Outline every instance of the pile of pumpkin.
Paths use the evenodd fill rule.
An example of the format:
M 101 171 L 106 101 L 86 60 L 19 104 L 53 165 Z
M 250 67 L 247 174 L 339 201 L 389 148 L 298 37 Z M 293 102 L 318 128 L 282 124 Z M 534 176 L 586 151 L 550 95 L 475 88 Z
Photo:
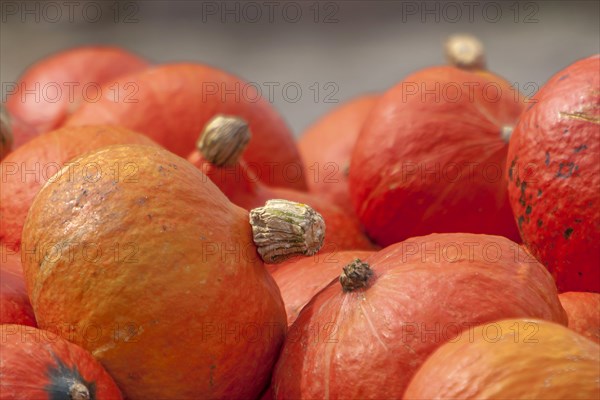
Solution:
M 447 42 L 448 65 L 418 70 L 384 93 L 365 95 L 338 107 L 315 123 L 297 140 L 271 105 L 255 96 L 227 96 L 246 82 L 219 69 L 195 63 L 153 65 L 119 48 L 83 47 L 52 55 L 27 69 L 3 108 L 1 161 L 1 317 L 0 399 L 271 399 L 600 398 L 600 56 L 579 60 L 552 77 L 532 99 L 521 95 L 504 79 L 486 70 L 482 46 L 475 38 L 458 35 Z M 35 98 L 30 88 L 91 82 L 102 86 L 102 96 L 92 101 L 82 95 Z

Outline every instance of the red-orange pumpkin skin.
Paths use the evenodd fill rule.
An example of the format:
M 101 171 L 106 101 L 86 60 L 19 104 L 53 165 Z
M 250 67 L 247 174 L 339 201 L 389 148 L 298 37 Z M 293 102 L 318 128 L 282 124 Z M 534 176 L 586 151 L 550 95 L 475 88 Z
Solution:
M 565 292 L 558 295 L 560 300 L 568 316 L 568 327 L 582 335 L 600 344 L 600 294 L 588 292 Z
M 461 233 L 457 234 L 436 234 L 414 238 L 389 246 L 363 260 L 371 266 L 373 274 L 365 287 L 345 293 L 337 280 L 316 295 L 303 309 L 289 331 L 272 379 L 272 388 L 276 399 L 301 398 L 401 398 L 412 376 L 428 356 L 445 341 L 455 339 L 463 328 L 508 317 L 532 317 L 550 320 L 567 325 L 566 315 L 559 302 L 555 285 L 547 270 L 519 246 L 504 237 Z
M 23 264 L 28 291 L 39 326 L 44 329 L 58 321 L 74 325 L 73 342 L 89 350 L 106 368 L 128 399 L 257 398 L 268 383 L 287 328 L 285 310 L 278 288 L 258 256 L 247 211 L 230 203 L 221 191 L 193 165 L 162 148 L 138 145 L 114 145 L 97 150 L 74 160 L 83 165 L 94 163 L 103 171 L 132 162 L 137 166 L 135 175 L 117 180 L 107 173 L 94 182 L 88 182 L 81 168 L 72 164 L 59 179 L 42 187 L 32 204 L 23 230 Z M 87 326 L 100 327 L 100 333 L 87 340 L 83 330 Z M 51 251 L 56 243 L 71 245 L 62 252 Z M 38 249 L 34 254 L 25 254 L 24 249 Z
M 350 249 L 358 249 L 369 250 L 375 247 L 363 232 L 359 222 L 355 215 L 344 210 L 319 195 L 281 187 L 274 188 L 262 184 L 257 177 L 254 170 L 246 165 L 243 161 L 231 167 L 218 167 L 206 160 L 196 149 L 187 159 L 198 168 L 217 185 L 230 201 L 239 206 L 248 210 L 264 206 L 267 200 L 274 199 L 283 199 L 310 205 L 315 210 L 321 214 L 326 224 L 326 233 L 322 251 L 338 251 Z
M 596 399 L 600 397 L 600 345 L 561 325 L 547 321 L 532 319 L 507 319 L 478 326 L 463 334 L 458 340 L 445 344 L 432 354 L 413 378 L 404 396 L 405 400 L 440 399 L 516 399 L 526 400 L 535 399 L 545 400 L 566 399 L 580 400 Z
M 31 326 L 35 327 L 36 323 L 35 318 L 25 286 L 21 263 L 20 254 L 13 252 L 3 247 L 0 256 L 0 324 L 14 324 Z
M 502 137 L 503 127 L 514 125 L 523 108 L 523 98 L 504 80 L 488 72 L 481 71 L 471 72 L 447 66 L 424 69 L 409 76 L 402 82 L 388 90 L 376 104 L 363 125 L 352 154 L 349 178 L 350 193 L 356 211 L 369 236 L 377 243 L 384 246 L 412 237 L 437 232 L 468 232 L 503 235 L 515 241 L 519 238 L 507 198 L 504 170 L 508 143 Z
M 266 185 L 288 187 L 303 190 L 308 189 L 303 175 L 303 165 L 292 134 L 283 120 L 267 101 L 258 98 L 255 88 L 239 78 L 215 68 L 199 64 L 184 63 L 158 66 L 139 73 L 123 77 L 119 82 L 133 82 L 137 89 L 135 96 L 137 102 L 114 102 L 109 99 L 101 99 L 95 103 L 85 104 L 67 121 L 67 125 L 95 124 L 116 124 L 144 133 L 175 154 L 186 157 L 193 151 L 196 142 L 206 123 L 217 114 L 225 114 L 237 116 L 246 120 L 254 135 L 244 156 L 246 161 L 256 166 L 261 171 L 261 179 Z
M 370 251 L 358 251 L 340 251 L 326 252 L 322 251 L 311 257 L 298 257 L 279 264 L 270 265 L 268 269 L 278 286 L 280 290 L 286 309 L 288 325 L 293 323 L 302 309 L 311 299 L 315 295 L 333 280 L 338 278 L 343 266 L 357 258 L 363 259 L 374 253 Z
M 3 400 L 42 400 L 71 399 L 69 392 L 70 385 L 75 381 L 82 384 L 87 388 L 90 399 L 121 400 L 122 396 L 118 387 L 99 362 L 95 360 L 90 353 L 78 346 L 58 336 L 55 332 L 42 330 L 27 326 L 11 324 L 0 325 L 2 350 L 0 354 L 0 396 Z
M 298 146 L 305 164 L 308 184 L 311 191 L 331 201 L 347 211 L 354 213 L 348 189 L 348 174 L 351 155 L 359 133 L 368 114 L 371 110 L 379 96 L 373 94 L 358 97 L 337 107 L 310 126 L 299 138 Z
M 65 127 L 38 136 L 14 151 L 0 164 L 0 174 L 3 180 L 0 195 L 0 241 L 14 252 L 20 249 L 22 229 L 26 216 L 35 196 L 44 184 L 67 163 L 76 157 L 98 148 L 115 144 L 136 144 L 155 145 L 150 139 L 143 135 L 118 126 L 83 126 L 79 127 Z M 121 178 L 134 173 L 135 165 L 133 161 L 119 170 L 114 169 L 103 172 Z M 94 166 L 89 166 L 89 174 L 94 177 L 97 173 Z
M 149 65 L 145 60 L 120 48 L 101 46 L 84 46 L 63 51 L 43 59 L 26 70 L 17 83 L 16 92 L 8 97 L 6 105 L 14 119 L 20 123 L 13 124 L 14 147 L 18 147 L 39 134 L 53 130 L 61 126 L 69 115 L 83 102 L 96 100 L 98 96 L 115 98 L 116 88 L 111 91 L 105 88 L 99 93 L 98 86 L 106 84 L 111 85 L 121 75 L 144 69 Z M 128 88 L 118 87 L 120 97 Z
M 534 97 L 535 101 L 521 117 L 510 140 L 508 159 L 509 195 L 511 204 L 523 241 L 534 255 L 550 270 L 556 281 L 559 291 L 581 291 L 600 292 L 600 184 L 600 84 L 600 55 L 576 62 L 551 78 Z

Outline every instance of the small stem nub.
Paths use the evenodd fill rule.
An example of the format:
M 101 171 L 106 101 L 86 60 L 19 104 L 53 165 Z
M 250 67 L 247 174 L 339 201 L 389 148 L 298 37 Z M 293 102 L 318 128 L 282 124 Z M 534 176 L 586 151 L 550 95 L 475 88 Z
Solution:
M 445 52 L 448 63 L 458 68 L 468 70 L 486 70 L 486 63 L 483 43 L 474 36 L 466 34 L 450 35 L 445 44 Z
M 2 159 L 12 150 L 13 140 L 10 118 L 4 107 L 5 106 L 0 106 L 0 160 Z
M 513 132 L 514 128 L 514 126 L 510 125 L 503 125 L 501 129 L 501 138 L 507 143 L 509 142 Z
M 70 399 L 73 400 L 90 400 L 90 394 L 88 389 L 86 386 L 79 382 L 75 382 L 69 387 L 69 391 Z
M 207 123 L 197 143 L 197 147 L 206 160 L 219 167 L 234 166 L 238 161 L 250 141 L 251 135 L 247 122 L 239 117 L 222 115 L 217 115 Z
M 343 266 L 343 271 L 339 278 L 341 284 L 344 292 L 351 292 L 357 289 L 366 287 L 373 273 L 373 272 L 368 263 L 364 262 L 357 258 L 352 262 L 344 267 Z
M 251 210 L 249 215 L 253 233 L 253 239 L 259 254 L 264 262 L 268 264 L 275 264 L 297 255 L 309 256 L 314 254 L 322 247 L 325 235 L 325 224 L 322 216 L 308 205 L 285 200 L 275 199 L 266 201 L 265 206 Z

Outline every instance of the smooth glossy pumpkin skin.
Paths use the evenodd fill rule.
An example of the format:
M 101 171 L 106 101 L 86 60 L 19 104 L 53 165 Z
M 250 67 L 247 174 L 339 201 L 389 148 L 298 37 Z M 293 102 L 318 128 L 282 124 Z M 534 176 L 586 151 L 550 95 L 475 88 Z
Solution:
M 358 249 L 367 250 L 374 249 L 374 246 L 364 233 L 355 215 L 345 211 L 325 198 L 313 193 L 302 192 L 293 189 L 268 187 L 260 181 L 255 173 L 255 169 L 249 168 L 243 161 L 231 167 L 218 167 L 206 160 L 196 149 L 187 159 L 197 167 L 218 186 L 221 191 L 235 204 L 248 210 L 264 206 L 267 200 L 274 199 L 284 199 L 307 204 L 321 214 L 326 224 L 326 233 L 322 251 L 338 251 L 352 249 Z
M 463 334 L 457 341 L 445 344 L 432 354 L 415 376 L 405 394 L 404 399 L 453 399 L 458 398 L 481 399 L 595 399 L 600 397 L 600 345 L 558 324 L 536 319 L 508 319 L 478 326 Z
M 94 341 L 87 340 L 76 330 L 74 342 L 89 350 L 109 371 L 128 399 L 256 398 L 267 384 L 287 327 L 284 306 L 278 289 L 255 251 L 248 212 L 230 203 L 217 187 L 190 163 L 161 148 L 136 145 L 104 147 L 77 160 L 83 165 L 94 162 L 104 171 L 112 166 L 134 162 L 137 167 L 135 175 L 115 182 L 107 173 L 95 183 L 86 182 L 80 170 L 74 169 L 70 181 L 66 172 L 57 181 L 42 188 L 31 207 L 23 232 L 23 248 L 37 249 L 35 257 L 22 255 L 27 285 L 40 328 L 46 327 L 58 320 L 83 326 L 93 324 L 102 328 L 101 335 Z M 50 253 L 45 259 L 42 251 L 55 244 L 75 243 L 71 252 Z M 91 243 L 89 254 L 85 256 L 83 243 Z
M 335 108 L 311 125 L 300 137 L 298 141 L 298 146 L 306 167 L 307 181 L 310 190 L 336 204 L 347 211 L 354 213 L 348 187 L 348 174 L 350 163 L 350 159 L 356 140 L 364 122 L 380 95 L 370 94 L 355 98 Z
M 272 379 L 273 391 L 276 399 L 299 398 L 400 398 L 414 373 L 429 355 L 445 341 L 454 339 L 463 328 L 504 318 L 532 317 L 551 320 L 566 325 L 566 316 L 559 302 L 555 286 L 548 271 L 521 247 L 505 238 L 497 236 L 458 234 L 436 234 L 414 238 L 388 247 L 363 260 L 370 265 L 374 273 L 367 288 L 345 293 L 337 280 L 314 297 L 303 309 L 289 331 Z
M 268 269 L 278 286 L 280 290 L 286 309 L 288 325 L 293 323 L 302 309 L 311 299 L 315 295 L 333 280 L 338 278 L 343 266 L 357 258 L 363 259 L 374 253 L 370 251 L 341 251 L 327 252 L 322 250 L 316 255 L 309 257 L 298 257 L 279 264 L 270 265 Z
M 46 331 L 27 326 L 11 324 L 0 325 L 2 350 L 0 355 L 0 391 L 2 400 L 42 400 L 71 399 L 69 389 L 73 382 L 78 382 L 86 386 L 91 400 L 122 400 L 121 392 L 113 380 L 98 361 L 94 359 L 90 353 L 78 346 L 58 336 L 56 332 Z
M 2 179 L 2 189 L 0 193 L 0 241 L 15 252 L 20 248 L 22 228 L 30 206 L 35 196 L 43 185 L 67 163 L 76 157 L 93 150 L 106 146 L 116 144 L 136 144 L 155 145 L 150 139 L 143 135 L 121 127 L 113 126 L 83 126 L 61 128 L 38 136 L 13 152 L 0 164 L 0 175 Z M 133 165 L 125 166 L 119 171 L 115 169 L 104 173 L 124 176 L 133 173 Z M 95 175 L 95 168 L 92 164 L 89 168 L 89 175 Z
M 600 191 L 600 117 L 600 56 L 596 55 L 575 63 L 558 73 L 547 82 L 535 96 L 535 101 L 522 116 L 511 138 L 508 156 L 509 196 L 515 219 L 518 223 L 523 241 L 531 251 L 552 273 L 560 291 L 583 291 L 600 292 Z
M 488 72 L 482 71 L 470 72 L 447 66 L 429 68 L 416 72 L 384 93 L 367 118 L 359 135 L 352 155 L 349 179 L 351 197 L 357 213 L 369 236 L 377 243 L 384 246 L 412 237 L 437 232 L 467 232 L 503 235 L 515 241 L 519 238 L 507 197 L 504 169 L 508 143 L 502 138 L 502 126 L 514 125 L 523 108 L 523 99 L 506 81 Z
M 119 76 L 144 69 L 148 66 L 147 62 L 139 57 L 121 48 L 104 46 L 83 46 L 56 53 L 37 62 L 27 69 L 17 83 L 17 91 L 8 97 L 6 105 L 12 116 L 22 123 L 13 126 L 15 148 L 20 146 L 37 135 L 56 129 L 61 126 L 70 114 L 87 101 L 95 101 L 97 96 L 110 97 L 113 101 L 123 96 L 127 88 L 120 86 L 118 96 L 114 86 L 112 91 L 105 88 L 102 92 L 98 92 L 99 86 L 106 84 L 110 86 Z
M 31 326 L 35 327 L 36 323 L 35 318 L 26 289 L 21 264 L 20 254 L 12 252 L 3 247 L 0 256 L 0 324 L 14 324 Z
M 67 125 L 96 124 L 116 124 L 144 133 L 175 154 L 186 157 L 193 151 L 196 142 L 206 123 L 217 114 L 237 115 L 247 121 L 254 135 L 244 156 L 247 162 L 257 166 L 261 173 L 261 181 L 270 186 L 279 186 L 307 190 L 303 174 L 303 165 L 292 134 L 284 121 L 269 103 L 257 97 L 256 89 L 237 77 L 215 68 L 200 64 L 182 63 L 158 66 L 139 73 L 122 77 L 119 82 L 133 82 L 139 90 L 135 95 L 137 102 L 113 102 L 107 99 L 84 105 L 67 121 Z
M 584 336 L 600 344 L 600 294 L 587 292 L 565 292 L 558 295 L 560 300 L 568 316 L 568 326 L 575 331 Z

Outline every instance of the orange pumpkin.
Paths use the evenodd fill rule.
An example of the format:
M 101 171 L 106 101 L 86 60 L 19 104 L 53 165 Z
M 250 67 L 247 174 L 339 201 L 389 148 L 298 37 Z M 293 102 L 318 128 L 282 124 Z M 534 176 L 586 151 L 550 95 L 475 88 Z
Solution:
M 568 316 L 568 324 L 569 328 L 590 339 L 600 343 L 600 294 L 587 292 L 565 292 L 558 295 L 560 300 Z
M 111 126 L 85 126 L 81 127 L 66 127 L 40 135 L 14 151 L 0 164 L 0 176 L 2 176 L 2 189 L 0 193 L 0 242 L 16 252 L 20 248 L 22 228 L 30 206 L 35 196 L 44 184 L 67 163 L 76 157 L 92 150 L 114 144 L 142 144 L 153 145 L 152 141 L 145 136 L 121 127 Z M 116 177 L 125 178 L 134 172 L 135 165 L 133 161 L 127 165 L 123 165 L 121 170 L 114 170 L 104 172 Z M 95 165 L 87 165 L 87 169 L 90 175 L 96 175 Z
M 298 146 L 305 164 L 309 189 L 316 194 L 334 203 L 346 211 L 354 213 L 348 190 L 348 175 L 350 163 L 350 159 L 356 140 L 364 122 L 379 96 L 374 94 L 360 96 L 337 107 L 310 126 L 299 138 Z
M 258 179 L 254 169 L 250 168 L 241 157 L 245 152 L 245 146 L 251 136 L 247 123 L 239 118 L 227 116 L 218 116 L 208 123 L 199 141 L 198 149 L 191 153 L 187 160 L 195 165 L 218 186 L 225 195 L 235 204 L 246 209 L 250 209 L 261 206 L 269 199 L 284 199 L 296 202 L 308 204 L 322 215 L 328 230 L 324 246 L 324 251 L 337 251 L 349 249 L 373 249 L 373 245 L 364 234 L 356 217 L 333 204 L 327 199 L 316 194 L 283 188 L 274 188 L 266 186 Z
M 600 398 L 600 345 L 558 324 L 543 320 L 527 319 L 510 319 L 484 324 L 463 332 L 458 339 L 442 346 L 430 356 L 413 378 L 403 399 L 453 399 L 458 398 L 481 399 L 594 399 Z
M 303 190 L 308 189 L 303 175 L 303 164 L 291 132 L 275 109 L 266 101 L 262 99 L 254 86 L 233 75 L 207 65 L 186 63 L 157 66 L 136 74 L 132 74 L 122 77 L 120 81 L 134 84 L 137 90 L 132 101 L 115 102 L 105 97 L 94 103 L 87 103 L 74 113 L 66 125 L 99 124 L 117 124 L 144 133 L 175 154 L 185 157 L 193 151 L 195 142 L 207 122 L 216 115 L 221 113 L 239 116 L 247 121 L 255 135 L 244 156 L 246 161 L 256 166 L 261 171 L 260 180 L 270 186 L 279 186 Z
M 149 64 L 139 57 L 117 47 L 101 46 L 83 46 L 56 53 L 39 61 L 26 70 L 17 83 L 13 93 L 8 97 L 6 105 L 12 117 L 20 123 L 13 125 L 15 148 L 20 146 L 39 134 L 56 129 L 62 125 L 69 115 L 79 107 L 81 103 L 97 101 L 98 98 L 109 98 L 114 101 L 133 92 L 134 87 L 114 86 L 116 78 L 124 74 L 145 69 Z M 102 89 L 103 83 L 109 86 Z
M 31 326 L 36 326 L 35 317 L 26 291 L 21 264 L 20 254 L 14 253 L 3 247 L 0 253 L 0 324 L 15 324 Z
M 117 145 L 103 148 L 74 160 L 81 165 L 95 164 L 101 172 L 130 163 L 135 163 L 135 174 L 117 179 L 105 172 L 91 179 L 74 163 L 62 169 L 60 177 L 42 188 L 31 206 L 23 231 L 23 248 L 35 249 L 34 255 L 23 252 L 23 262 L 29 295 L 40 327 L 45 329 L 58 321 L 73 325 L 73 342 L 89 350 L 107 369 L 129 399 L 234 398 L 256 398 L 267 384 L 287 327 L 284 307 L 278 288 L 258 256 L 248 212 L 230 203 L 214 184 L 190 163 L 161 148 L 136 145 Z M 95 340 L 87 340 L 82 329 L 89 326 L 99 327 Z
M 319 398 L 400 398 L 414 373 L 433 351 L 447 341 L 453 340 L 467 327 L 504 318 L 530 317 L 547 319 L 567 325 L 566 315 L 559 302 L 555 285 L 548 271 L 520 246 L 503 237 L 460 233 L 450 234 L 435 234 L 410 239 L 387 247 L 362 260 L 356 260 L 344 267 L 339 280 L 331 283 L 312 298 L 290 328 L 272 378 L 273 393 L 276 399 Z
M 0 328 L 2 350 L 0 354 L 0 397 L 4 400 L 56 400 L 60 399 L 79 400 L 105 399 L 110 400 L 121 400 L 122 396 L 118 387 L 99 362 L 94 359 L 91 354 L 75 344 L 61 338 L 55 333 L 21 325 L 3 324 Z

